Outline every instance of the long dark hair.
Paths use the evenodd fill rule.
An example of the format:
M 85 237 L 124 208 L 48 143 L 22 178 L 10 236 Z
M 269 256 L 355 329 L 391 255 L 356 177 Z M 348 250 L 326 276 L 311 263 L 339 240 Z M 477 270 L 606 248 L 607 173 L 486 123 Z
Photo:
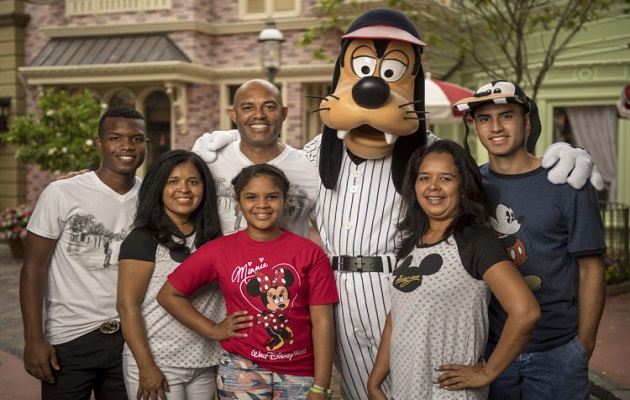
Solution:
M 173 252 L 184 253 L 188 254 L 190 250 L 185 245 L 185 238 L 171 219 L 167 216 L 162 199 L 163 190 L 167 180 L 175 167 L 186 162 L 192 163 L 198 171 L 204 186 L 203 198 L 200 204 L 190 217 L 194 224 L 196 233 L 195 244 L 197 248 L 212 239 L 222 236 L 217 208 L 217 198 L 214 180 L 207 166 L 201 157 L 190 151 L 178 149 L 170 151 L 160 156 L 152 165 L 142 183 L 139 193 L 138 205 L 134 221 L 134 227 L 148 229 L 160 243 Z M 182 240 L 177 241 L 173 240 L 173 236 Z
M 402 199 L 401 220 L 398 226 L 404 237 L 396 256 L 399 260 L 410 253 L 429 228 L 429 218 L 420 206 L 416 195 L 415 186 L 418 176 L 419 168 L 427 155 L 433 153 L 446 153 L 452 156 L 461 178 L 460 191 L 460 205 L 455 217 L 445 232 L 443 239 L 455 232 L 461 232 L 465 227 L 485 224 L 488 218 L 486 207 L 486 198 L 482 186 L 481 176 L 477 165 L 471 155 L 467 153 L 463 147 L 451 140 L 437 140 L 431 144 L 415 151 L 409 162 L 403 187 Z

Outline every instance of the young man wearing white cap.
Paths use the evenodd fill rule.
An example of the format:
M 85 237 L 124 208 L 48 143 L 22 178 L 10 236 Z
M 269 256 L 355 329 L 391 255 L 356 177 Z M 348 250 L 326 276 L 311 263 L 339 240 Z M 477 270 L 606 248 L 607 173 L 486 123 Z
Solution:
M 494 81 L 479 88 L 474 97 L 459 100 L 454 107 L 470 112 L 480 142 L 488 150 L 489 162 L 481 167 L 484 188 L 488 196 L 492 227 L 500 237 L 540 304 L 542 315 L 525 349 L 506 371 L 491 384 L 489 399 L 554 399 L 589 399 L 588 362 L 595 346 L 596 335 L 605 300 L 604 251 L 603 227 L 595 189 L 589 184 L 578 190 L 566 185 L 552 185 L 547 178 L 547 172 L 541 165 L 541 160 L 530 153 L 540 131 L 536 106 L 515 83 L 507 81 Z M 489 309 L 490 334 L 486 357 L 490 355 L 504 326 L 506 314 L 494 298 Z

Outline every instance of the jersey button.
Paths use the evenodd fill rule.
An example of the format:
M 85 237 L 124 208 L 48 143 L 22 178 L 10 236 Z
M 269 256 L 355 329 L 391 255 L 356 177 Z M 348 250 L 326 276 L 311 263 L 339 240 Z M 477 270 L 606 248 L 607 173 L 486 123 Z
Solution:
M 353 226 L 352 222 L 345 222 L 344 224 L 344 228 L 347 230 L 349 230 L 353 228 Z
M 352 193 L 356 193 L 358 190 L 359 189 L 355 186 L 351 186 L 353 187 L 350 187 L 350 192 Z

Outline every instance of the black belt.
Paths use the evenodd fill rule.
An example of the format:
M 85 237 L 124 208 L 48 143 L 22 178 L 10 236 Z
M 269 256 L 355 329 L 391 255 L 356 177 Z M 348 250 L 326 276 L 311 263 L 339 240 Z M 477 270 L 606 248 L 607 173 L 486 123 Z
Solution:
M 392 263 L 388 257 L 366 256 L 368 257 L 358 256 L 353 257 L 349 256 L 334 256 L 332 259 L 332 270 L 356 272 L 392 272 Z M 383 258 L 387 259 L 387 265 L 383 266 Z

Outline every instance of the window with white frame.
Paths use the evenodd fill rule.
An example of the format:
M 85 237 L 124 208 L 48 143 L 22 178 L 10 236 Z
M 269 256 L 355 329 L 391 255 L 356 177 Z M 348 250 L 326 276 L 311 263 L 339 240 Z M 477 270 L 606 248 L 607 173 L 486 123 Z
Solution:
M 119 13 L 145 11 L 164 10 L 171 10 L 173 7 L 172 0 L 65 0 L 66 6 L 66 16 L 74 16 L 113 13 Z
M 300 15 L 301 9 L 301 0 L 239 0 L 239 13 L 242 19 L 258 19 L 268 17 L 288 17 Z

